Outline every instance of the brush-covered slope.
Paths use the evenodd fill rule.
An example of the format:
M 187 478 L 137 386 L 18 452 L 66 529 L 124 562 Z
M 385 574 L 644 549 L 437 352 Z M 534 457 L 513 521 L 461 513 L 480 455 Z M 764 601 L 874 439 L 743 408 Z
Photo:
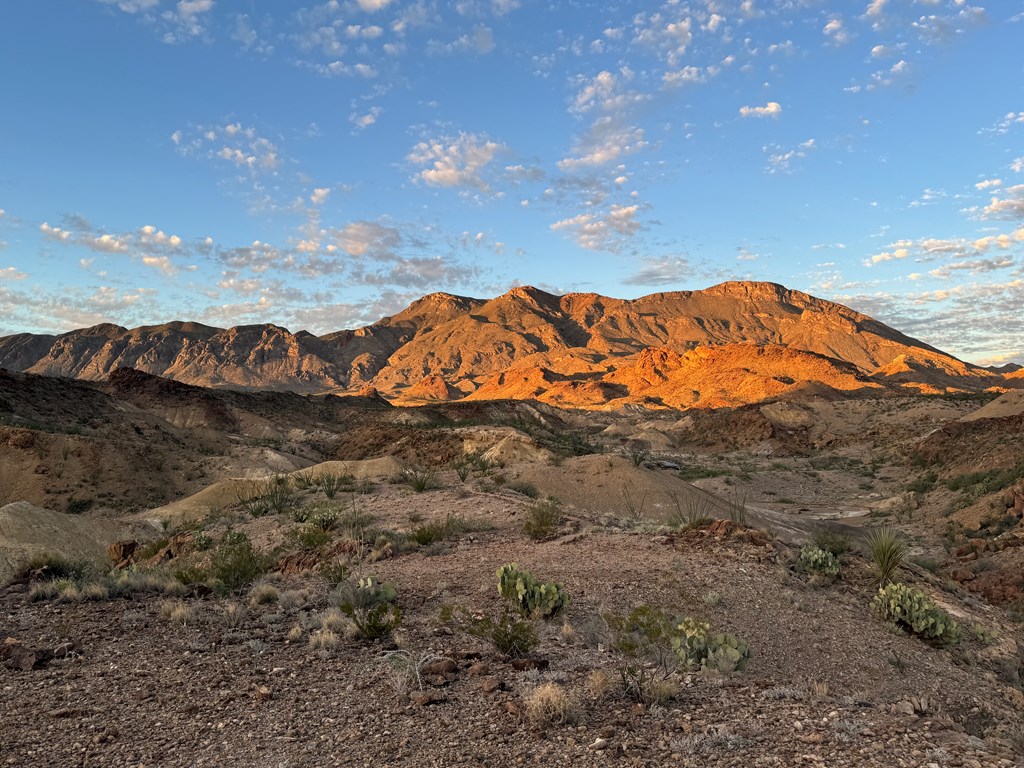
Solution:
M 349 390 L 371 385 L 387 397 L 411 401 L 494 397 L 531 398 L 569 406 L 604 407 L 611 403 L 641 402 L 671 406 L 712 406 L 756 401 L 802 389 L 947 391 L 984 389 L 1003 385 L 1002 374 L 967 364 L 849 308 L 768 282 L 727 282 L 704 290 L 658 293 L 630 301 L 589 294 L 554 295 L 531 287 L 518 287 L 495 299 L 483 300 L 438 293 L 427 295 L 399 313 L 363 328 L 316 336 L 271 325 L 241 326 L 225 330 L 182 322 L 132 329 L 102 325 L 57 336 L 18 335 L 0 339 L 0 368 L 100 380 L 119 367 L 129 367 L 191 384 L 311 392 Z

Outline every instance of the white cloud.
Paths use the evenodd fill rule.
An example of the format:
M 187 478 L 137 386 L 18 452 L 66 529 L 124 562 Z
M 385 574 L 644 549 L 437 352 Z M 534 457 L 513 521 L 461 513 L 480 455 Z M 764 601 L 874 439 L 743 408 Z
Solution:
M 375 124 L 378 118 L 383 111 L 381 107 L 377 106 L 372 106 L 369 111 L 363 114 L 352 113 L 349 118 L 350 122 L 359 130 L 363 130 Z
M 483 55 L 492 52 L 496 46 L 492 29 L 484 25 L 478 25 L 470 32 L 461 35 L 453 41 L 446 43 L 435 40 L 430 41 L 427 48 L 428 52 L 436 54 L 448 54 L 467 53 Z
M 281 167 L 281 159 L 277 146 L 267 138 L 259 136 L 254 129 L 236 122 L 218 126 L 196 126 L 191 128 L 188 134 L 181 130 L 175 131 L 171 136 L 179 154 L 186 157 L 198 155 L 226 161 L 237 167 L 246 169 L 255 174 L 266 172 L 274 173 Z
M 974 185 L 977 189 L 982 190 L 994 187 L 999 187 L 1002 183 L 1001 179 L 988 179 L 977 183 Z
M 622 126 L 611 116 L 605 116 L 596 120 L 584 136 L 573 148 L 573 156 L 558 161 L 557 166 L 564 171 L 574 171 L 593 166 L 603 165 L 640 150 L 647 146 L 642 128 L 631 126 Z
M 830 18 L 823 28 L 822 32 L 834 45 L 842 45 L 849 41 L 850 37 L 841 18 L 835 16 Z
M 878 44 L 873 46 L 870 52 L 871 57 L 877 59 L 890 57 L 895 54 L 895 50 L 892 48 L 883 44 Z
M 782 113 L 782 106 L 777 102 L 771 101 L 762 107 L 742 106 L 739 110 L 739 114 L 743 117 L 776 117 Z
M 0 281 L 17 281 L 24 280 L 27 276 L 27 274 L 13 267 L 7 267 L 3 268 L 0 268 Z
M 179 43 L 191 38 L 201 37 L 206 34 L 205 21 L 202 17 L 213 9 L 214 4 L 213 0 L 180 0 L 173 10 L 164 11 L 160 17 L 171 27 L 163 36 L 162 40 L 166 43 Z
M 811 138 L 800 143 L 797 147 L 784 151 L 776 145 L 762 147 L 764 151 L 769 154 L 767 172 L 772 174 L 779 173 L 789 173 L 794 160 L 805 158 L 809 152 L 817 149 L 817 143 L 815 139 Z
M 981 217 L 987 219 L 1024 219 L 1024 184 L 1005 188 L 1002 192 L 1003 198 L 992 197 L 989 205 L 983 208 L 981 212 Z
M 155 7 L 159 4 L 160 0 L 97 0 L 101 3 L 107 5 L 116 5 L 117 8 L 125 13 L 134 14 L 147 11 Z
M 608 211 L 602 214 L 588 213 L 557 221 L 550 226 L 553 231 L 566 231 L 572 233 L 578 245 L 586 249 L 616 252 L 621 250 L 625 240 L 635 235 L 641 228 L 641 224 L 636 218 L 640 205 L 622 206 L 613 204 Z
M 69 240 L 71 236 L 71 233 L 59 227 L 50 226 L 47 222 L 43 222 L 39 227 L 40 231 L 48 238 L 59 242 L 65 242 Z
M 507 147 L 484 136 L 471 133 L 461 133 L 455 137 L 448 136 L 421 142 L 414 146 L 407 158 L 413 164 L 425 167 L 414 176 L 428 185 L 442 187 L 471 187 L 486 191 L 489 187 L 483 175 L 487 167 L 498 155 L 507 151 Z
M 647 285 L 658 286 L 678 284 L 695 274 L 693 268 L 685 257 L 669 257 L 660 258 L 643 258 L 644 267 L 623 279 L 623 283 L 629 285 Z
M 358 0 L 358 5 L 363 11 L 370 12 L 376 12 L 386 7 L 391 4 L 392 0 Z
M 323 205 L 328 199 L 331 190 L 328 188 L 315 188 L 310 196 L 310 202 L 314 205 Z

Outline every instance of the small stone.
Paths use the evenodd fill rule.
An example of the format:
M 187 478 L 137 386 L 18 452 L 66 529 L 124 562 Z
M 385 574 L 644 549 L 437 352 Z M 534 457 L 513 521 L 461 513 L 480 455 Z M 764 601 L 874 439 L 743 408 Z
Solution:
M 469 675 L 474 677 L 479 676 L 481 677 L 489 675 L 490 671 L 490 665 L 486 662 L 481 661 L 475 663 L 469 667 L 468 672 Z
M 590 746 L 590 748 L 598 751 L 605 750 L 608 746 L 608 742 L 606 739 L 598 737 Z
M 798 720 L 794 722 L 793 726 L 796 731 L 800 731 L 803 729 L 803 725 L 801 721 Z
M 483 680 L 480 687 L 482 692 L 487 693 L 492 693 L 500 690 L 503 686 L 502 682 L 497 677 L 488 677 Z

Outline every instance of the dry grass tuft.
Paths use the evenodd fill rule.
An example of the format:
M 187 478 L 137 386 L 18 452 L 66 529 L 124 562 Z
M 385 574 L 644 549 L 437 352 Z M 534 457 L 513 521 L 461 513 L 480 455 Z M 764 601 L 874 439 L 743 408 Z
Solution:
M 533 725 L 540 728 L 570 723 L 575 721 L 577 717 L 577 711 L 569 696 L 561 686 L 555 683 L 546 683 L 532 690 L 525 698 L 525 708 L 527 716 Z

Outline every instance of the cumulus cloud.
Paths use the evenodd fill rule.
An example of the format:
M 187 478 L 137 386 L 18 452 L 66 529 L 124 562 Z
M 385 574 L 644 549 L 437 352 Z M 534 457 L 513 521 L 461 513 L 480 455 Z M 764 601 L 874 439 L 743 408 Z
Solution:
M 424 166 L 416 174 L 414 178 L 432 186 L 451 188 L 468 187 L 487 192 L 489 188 L 484 175 L 488 166 L 501 154 L 507 151 L 507 147 L 484 136 L 471 133 L 461 133 L 456 137 L 447 136 L 420 142 L 414 146 L 407 158 L 413 165 Z
M 763 106 L 742 106 L 739 110 L 739 114 L 743 117 L 756 117 L 760 118 L 769 117 L 776 117 L 782 113 L 782 106 L 777 102 L 772 101 Z
M 669 16 L 661 12 L 636 14 L 633 21 L 634 31 L 633 42 L 651 49 L 661 56 L 668 66 L 675 67 L 686 53 L 693 39 L 693 20 L 688 16 Z
M 377 106 L 372 106 L 367 113 L 360 114 L 355 112 L 351 114 L 349 119 L 358 130 L 363 130 L 375 124 L 378 118 L 383 111 L 381 107 Z
M 972 240 L 965 238 L 923 238 L 915 240 L 905 239 L 893 242 L 885 249 L 871 256 L 862 263 L 868 267 L 888 261 L 901 260 L 913 257 L 918 261 L 926 262 L 941 258 L 967 259 L 997 250 L 1005 251 L 1019 247 L 1024 243 L 1024 226 L 1015 231 L 996 235 L 987 235 Z
M 834 45 L 842 45 L 849 41 L 850 36 L 844 25 L 844 23 L 840 17 L 834 16 L 827 21 L 822 30 L 823 35 Z
M 309 199 L 312 204 L 317 206 L 322 205 L 327 201 L 331 191 L 329 188 L 315 188 L 311 194 Z
M 587 249 L 614 252 L 620 251 L 627 240 L 635 235 L 641 228 L 641 224 L 636 218 L 640 209 L 639 205 L 624 206 L 613 204 L 606 212 L 582 214 L 555 222 L 551 226 L 552 231 L 562 231 L 571 233 L 579 246 Z
M 973 185 L 978 189 L 982 190 L 995 187 L 999 187 L 1002 183 L 1002 179 L 987 179 Z
M 0 268 L 0 281 L 17 281 L 24 280 L 27 276 L 27 274 L 13 267 L 7 267 L 3 268 Z
M 981 217 L 987 219 L 1013 219 L 1024 220 L 1024 184 L 1005 188 L 1002 192 L 1003 197 L 992 197 L 990 203 L 981 210 Z
M 213 8 L 214 4 L 213 0 L 179 0 L 174 9 L 165 11 L 161 14 L 161 18 L 169 27 L 162 37 L 163 42 L 171 44 L 183 42 L 190 39 L 205 36 L 206 31 L 204 15 L 210 12 Z
M 634 79 L 634 73 L 627 67 L 622 67 L 617 74 L 604 70 L 592 78 L 580 80 L 581 87 L 570 107 L 570 111 L 581 114 L 595 109 L 608 112 L 618 112 L 650 99 L 650 95 L 626 88 L 625 84 Z
M 647 146 L 642 128 L 620 124 L 615 117 L 609 115 L 598 118 L 573 148 L 573 156 L 558 161 L 557 166 L 564 171 L 573 171 L 592 166 L 600 166 L 634 153 Z
M 368 257 L 376 259 L 396 259 L 398 249 L 405 243 L 400 228 L 366 220 L 358 220 L 350 223 L 334 233 L 334 245 L 349 255 L 357 257 Z
M 391 4 L 392 0 L 358 0 L 359 7 L 364 11 L 372 13 L 383 9 Z
M 810 152 L 817 150 L 817 143 L 815 139 L 811 138 L 800 143 L 797 147 L 788 150 L 784 150 L 777 145 L 770 145 L 762 148 L 768 155 L 768 164 L 766 171 L 771 174 L 782 173 L 790 173 L 793 161 L 807 157 Z
M 211 159 L 224 161 L 255 174 L 276 172 L 281 165 L 280 153 L 274 142 L 257 134 L 255 129 L 237 122 L 213 126 L 193 126 L 188 131 L 176 130 L 170 137 L 181 156 L 204 156 Z

